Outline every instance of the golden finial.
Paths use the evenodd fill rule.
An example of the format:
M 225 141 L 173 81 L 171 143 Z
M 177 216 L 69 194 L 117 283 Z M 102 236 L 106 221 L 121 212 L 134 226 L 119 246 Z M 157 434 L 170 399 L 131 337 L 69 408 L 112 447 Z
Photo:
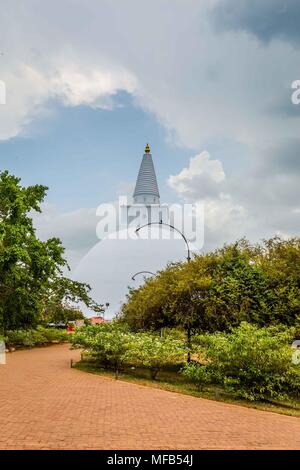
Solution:
M 148 143 L 147 142 L 145 149 L 145 153 L 148 154 L 150 153 L 150 148 Z

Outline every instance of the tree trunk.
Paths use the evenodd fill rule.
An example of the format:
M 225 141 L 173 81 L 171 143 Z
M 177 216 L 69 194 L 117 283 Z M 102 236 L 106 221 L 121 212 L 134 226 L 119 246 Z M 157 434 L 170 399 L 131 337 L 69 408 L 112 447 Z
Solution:
M 154 370 L 149 371 L 151 372 L 151 379 L 155 380 L 159 371 L 159 370 L 156 369 Z

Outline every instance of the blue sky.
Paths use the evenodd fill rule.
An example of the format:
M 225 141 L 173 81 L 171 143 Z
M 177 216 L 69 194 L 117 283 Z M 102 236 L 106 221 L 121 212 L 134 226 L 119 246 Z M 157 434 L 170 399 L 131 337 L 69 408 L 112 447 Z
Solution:
M 134 184 L 146 142 L 150 143 L 155 163 L 162 201 L 177 200 L 176 194 L 167 186 L 166 181 L 170 173 L 177 173 L 188 161 L 194 150 L 175 146 L 167 137 L 165 129 L 154 117 L 137 106 L 129 94 L 122 92 L 113 97 L 114 107 L 111 109 L 91 108 L 87 106 L 65 107 L 54 101 L 48 104 L 50 113 L 40 119 L 31 126 L 27 136 L 17 137 L 0 143 L 2 167 L 21 177 L 23 185 L 43 184 L 49 187 L 46 201 L 57 206 L 62 210 L 73 210 L 79 207 L 94 207 L 103 202 L 109 202 L 115 199 L 127 185 Z
M 19 176 L 24 185 L 43 184 L 49 187 L 46 202 L 57 206 L 60 210 L 69 211 L 82 207 L 95 207 L 100 203 L 113 201 L 135 182 L 145 145 L 149 141 L 155 165 L 162 202 L 174 202 L 180 199 L 175 191 L 168 186 L 167 181 L 170 174 L 176 174 L 189 164 L 189 159 L 197 153 L 197 149 L 185 147 L 172 139 L 172 135 L 153 114 L 142 109 L 131 95 L 126 92 L 118 92 L 112 98 L 111 108 L 107 109 L 86 106 L 66 107 L 56 100 L 52 100 L 47 103 L 47 112 L 25 129 L 23 135 L 0 142 L 0 151 L 2 167 Z M 216 155 L 222 154 L 224 168 L 232 174 L 243 166 L 241 160 L 247 152 L 246 146 L 226 140 L 208 139 L 203 144 L 205 149 Z

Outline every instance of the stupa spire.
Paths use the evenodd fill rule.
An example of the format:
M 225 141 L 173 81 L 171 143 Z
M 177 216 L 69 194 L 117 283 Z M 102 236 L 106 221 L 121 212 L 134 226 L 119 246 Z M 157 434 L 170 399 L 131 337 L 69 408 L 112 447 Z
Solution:
M 158 199 L 160 198 L 156 176 L 153 162 L 149 144 L 147 143 L 145 148 L 145 152 L 143 156 L 138 175 L 134 192 L 133 196 L 134 200 L 134 203 L 140 203 L 149 205 L 152 204 L 159 204 L 160 200 Z

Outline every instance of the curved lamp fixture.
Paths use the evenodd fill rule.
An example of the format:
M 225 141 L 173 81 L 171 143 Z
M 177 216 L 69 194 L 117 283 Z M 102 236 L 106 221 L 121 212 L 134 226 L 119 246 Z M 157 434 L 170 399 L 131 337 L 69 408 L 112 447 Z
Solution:
M 182 237 L 185 242 L 187 249 L 187 261 L 189 262 L 191 259 L 190 254 L 190 250 L 188 242 L 186 236 L 178 229 L 172 225 L 161 221 L 159 222 L 150 222 L 137 228 L 135 231 L 137 233 L 143 228 L 147 226 L 154 225 L 154 224 L 158 225 L 162 225 L 170 227 L 173 230 L 179 233 Z
M 155 274 L 155 273 L 148 271 L 141 271 L 136 273 L 132 276 L 132 280 L 135 281 L 135 277 L 140 274 L 149 274 L 154 276 Z

